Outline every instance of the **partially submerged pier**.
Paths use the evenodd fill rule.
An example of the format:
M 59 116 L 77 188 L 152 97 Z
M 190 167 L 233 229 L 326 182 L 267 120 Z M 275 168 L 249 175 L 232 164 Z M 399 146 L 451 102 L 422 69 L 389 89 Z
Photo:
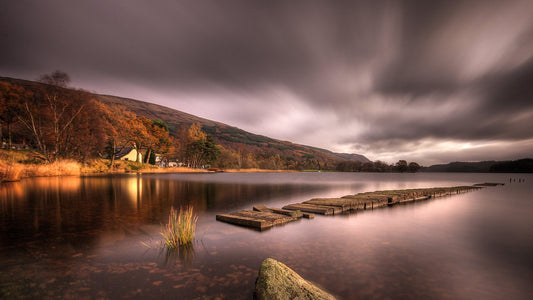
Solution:
M 227 214 L 217 214 L 215 218 L 219 221 L 252 228 L 259 230 L 265 230 L 277 225 L 280 225 L 298 220 L 303 217 L 311 219 L 314 218 L 314 214 L 329 215 L 335 215 L 360 210 L 366 210 L 390 206 L 402 203 L 417 201 L 469 192 L 489 186 L 504 185 L 500 183 L 484 183 L 471 186 L 441 187 L 433 188 L 379 191 L 360 193 L 353 195 L 348 195 L 338 198 L 315 198 L 299 203 L 290 204 L 280 208 L 270 208 L 263 205 L 254 206 L 252 210 L 243 210 Z

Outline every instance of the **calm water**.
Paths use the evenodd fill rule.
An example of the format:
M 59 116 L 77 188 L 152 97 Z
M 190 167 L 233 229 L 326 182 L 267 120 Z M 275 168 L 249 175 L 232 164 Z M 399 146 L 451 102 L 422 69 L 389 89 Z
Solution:
M 0 298 L 90 298 L 251 299 L 257 272 L 262 260 L 269 257 L 280 260 L 303 276 L 343 299 L 533 299 L 533 176 L 520 174 L 431 174 L 299 173 L 273 174 L 172 174 L 110 177 L 62 178 L 40 178 L 0 185 Z M 318 216 L 313 220 L 303 220 L 260 232 L 215 221 L 215 215 L 262 204 L 277 207 L 318 197 L 336 197 L 360 192 L 391 189 L 464 185 L 488 181 L 505 182 L 505 186 L 493 187 L 474 192 L 389 208 L 331 217 Z M 159 233 L 171 206 L 178 207 L 192 204 L 199 215 L 196 241 L 192 250 L 171 254 L 161 249 Z M 509 182 L 510 178 L 525 178 L 525 183 Z

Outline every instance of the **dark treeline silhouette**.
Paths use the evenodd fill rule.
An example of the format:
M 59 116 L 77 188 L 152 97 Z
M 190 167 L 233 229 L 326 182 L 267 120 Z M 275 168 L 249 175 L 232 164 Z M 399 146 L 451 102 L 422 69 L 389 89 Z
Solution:
M 420 172 L 458 172 L 481 173 L 493 172 L 494 173 L 533 173 L 533 159 L 529 158 L 522 159 L 511 161 L 491 161 L 469 162 L 454 162 L 446 164 L 433 165 L 428 167 L 421 168 Z
M 417 172 L 421 167 L 418 163 L 414 162 L 407 163 L 407 161 L 403 160 L 399 160 L 396 164 L 390 165 L 387 164 L 378 160 L 379 161 L 362 163 L 358 161 L 349 161 L 341 162 L 336 166 L 336 170 L 340 172 L 401 172 L 399 173 L 408 172 Z
M 498 162 L 490 167 L 490 172 L 505 173 L 533 173 L 533 159 L 526 158 L 528 159 L 523 159 L 512 161 L 508 161 Z

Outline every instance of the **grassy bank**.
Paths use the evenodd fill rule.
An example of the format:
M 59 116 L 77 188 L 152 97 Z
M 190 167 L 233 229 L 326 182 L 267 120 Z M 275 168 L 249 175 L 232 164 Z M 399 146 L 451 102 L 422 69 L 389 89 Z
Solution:
M 109 159 L 95 158 L 82 163 L 72 160 L 58 160 L 48 164 L 39 152 L 20 150 L 8 150 L 0 149 L 0 182 L 18 181 L 24 178 L 52 176 L 77 176 L 86 175 L 109 174 L 134 173 L 200 173 L 207 172 L 207 170 L 182 167 L 163 168 L 148 164 L 119 160 L 115 161 L 111 169 Z M 252 168 L 250 169 L 226 169 L 218 171 L 233 173 L 261 173 L 284 172 L 299 172 L 294 170 L 276 170 Z
M 73 176 L 103 174 L 115 174 L 136 172 L 139 173 L 180 173 L 205 172 L 204 170 L 181 167 L 169 168 L 161 168 L 153 165 L 140 163 L 129 161 L 115 161 L 113 168 L 110 168 L 110 161 L 106 159 L 102 159 L 98 158 L 89 160 L 83 164 L 73 160 L 58 160 L 48 164 L 39 153 L 31 151 L 7 150 L 0 150 L 0 151 L 0 182 L 18 181 L 24 178 L 54 176 Z
M 46 163 L 41 155 L 35 152 L 29 151 L 16 151 L 0 150 L 0 182 L 5 181 L 17 181 L 23 178 L 45 176 L 63 176 L 81 175 L 81 169 L 80 164 L 72 160 L 64 160 L 51 163 Z
M 232 173 L 270 173 L 275 172 L 275 173 L 294 172 L 298 172 L 300 171 L 290 170 L 277 170 L 265 169 L 252 168 L 248 169 L 226 169 L 222 170 L 225 172 Z

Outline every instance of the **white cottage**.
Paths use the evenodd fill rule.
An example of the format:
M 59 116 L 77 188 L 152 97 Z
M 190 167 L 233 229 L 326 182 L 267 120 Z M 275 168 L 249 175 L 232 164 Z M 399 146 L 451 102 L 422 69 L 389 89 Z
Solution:
M 136 149 L 132 147 L 125 147 L 117 154 L 116 154 L 115 158 L 119 160 L 132 161 L 137 161 L 137 149 Z M 139 153 L 139 161 L 142 162 L 142 155 L 143 154 Z

